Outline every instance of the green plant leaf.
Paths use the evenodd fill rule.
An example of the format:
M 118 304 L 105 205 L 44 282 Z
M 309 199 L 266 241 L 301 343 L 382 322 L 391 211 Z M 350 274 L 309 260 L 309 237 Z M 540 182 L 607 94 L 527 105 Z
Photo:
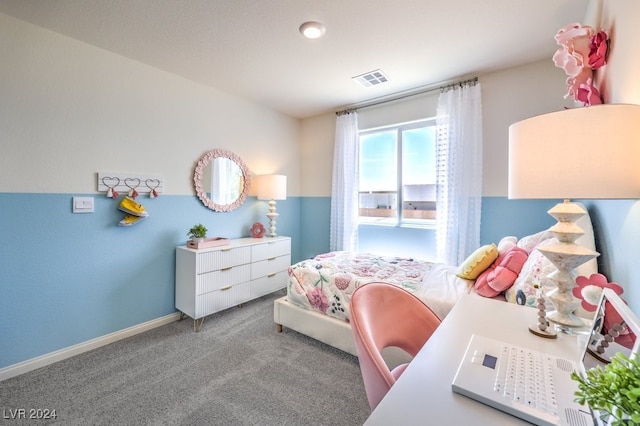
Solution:
M 577 381 L 579 390 L 575 392 L 576 401 L 581 404 L 587 404 L 593 409 L 609 413 L 617 419 L 630 418 L 635 423 L 639 423 L 640 419 L 633 420 L 634 416 L 640 416 L 640 378 L 640 364 L 636 359 L 631 360 L 619 352 L 612 358 L 610 363 L 603 368 L 599 367 L 588 370 L 584 376 L 573 372 L 571 378 Z M 614 421 L 613 424 L 628 424 L 618 420 L 619 423 Z

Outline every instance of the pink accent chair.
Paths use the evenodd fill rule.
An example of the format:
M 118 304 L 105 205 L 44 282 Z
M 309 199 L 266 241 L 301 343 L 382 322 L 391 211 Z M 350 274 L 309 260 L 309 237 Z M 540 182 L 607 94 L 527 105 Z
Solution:
M 402 364 L 390 370 L 381 355 L 383 349 L 389 347 L 398 347 L 414 357 L 442 321 L 418 298 L 402 288 L 387 283 L 375 282 L 363 285 L 355 290 L 350 301 L 351 317 L 351 326 L 356 345 L 359 362 L 368 401 L 372 412 L 409 364 Z

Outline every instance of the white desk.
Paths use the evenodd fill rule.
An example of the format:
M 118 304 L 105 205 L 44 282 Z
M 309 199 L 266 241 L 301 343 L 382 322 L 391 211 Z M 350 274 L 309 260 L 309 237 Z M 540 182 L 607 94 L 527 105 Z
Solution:
M 477 425 L 528 424 L 519 419 L 466 397 L 452 392 L 451 384 L 470 338 L 473 333 L 508 341 L 513 344 L 535 349 L 576 360 L 580 356 L 575 336 L 559 335 L 557 339 L 547 339 L 535 336 L 528 331 L 528 325 L 536 323 L 537 310 L 470 294 L 463 297 L 445 319 L 367 420 L 365 425 L 423 425 L 427 424 L 442 425 L 457 425 L 472 424 Z

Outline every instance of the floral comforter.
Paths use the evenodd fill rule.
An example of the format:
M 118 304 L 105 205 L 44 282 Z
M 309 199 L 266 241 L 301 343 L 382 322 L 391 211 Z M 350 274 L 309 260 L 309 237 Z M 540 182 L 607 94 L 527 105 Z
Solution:
M 369 282 L 378 281 L 387 282 L 401 287 L 420 296 L 425 275 L 432 269 L 435 264 L 431 262 L 407 258 L 382 256 L 347 252 L 331 252 L 314 257 L 291 266 L 288 271 L 289 276 L 287 289 L 288 299 L 291 303 L 309 310 L 314 310 L 339 319 L 348 321 L 350 317 L 349 305 L 352 294 L 356 288 Z

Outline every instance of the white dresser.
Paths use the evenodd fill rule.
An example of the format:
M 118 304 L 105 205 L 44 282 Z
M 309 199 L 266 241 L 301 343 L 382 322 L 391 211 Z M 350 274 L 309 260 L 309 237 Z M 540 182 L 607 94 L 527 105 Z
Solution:
M 176 250 L 176 284 L 175 299 L 176 307 L 181 313 L 194 319 L 194 329 L 198 332 L 206 316 L 286 287 L 288 270 L 291 263 L 291 238 L 281 236 L 272 238 L 243 238 L 230 240 L 228 245 L 196 250 L 179 245 Z

